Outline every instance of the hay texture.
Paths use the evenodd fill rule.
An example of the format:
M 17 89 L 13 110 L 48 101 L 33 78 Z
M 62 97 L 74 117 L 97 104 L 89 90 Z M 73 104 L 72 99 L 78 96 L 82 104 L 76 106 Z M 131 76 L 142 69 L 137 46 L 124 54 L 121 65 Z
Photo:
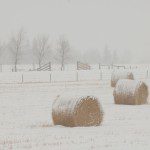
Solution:
M 99 103 L 97 98 L 91 96 L 81 97 L 72 97 L 74 98 L 68 97 L 66 97 L 62 96 L 64 97 L 60 97 L 53 102 L 52 111 L 52 116 L 54 124 L 55 125 L 61 125 L 69 127 L 84 126 L 98 126 L 102 122 L 103 114 L 102 109 Z
M 115 104 L 119 104 L 134 105 L 138 105 L 147 103 L 148 93 L 148 88 L 146 84 L 144 82 L 140 81 L 130 80 L 126 79 L 122 79 L 118 81 L 115 88 L 113 93 L 114 97 Z
M 119 79 L 129 79 L 133 80 L 134 78 L 134 76 L 132 72 L 122 71 L 114 71 L 111 76 L 111 87 L 115 87 L 117 82 L 118 82 Z

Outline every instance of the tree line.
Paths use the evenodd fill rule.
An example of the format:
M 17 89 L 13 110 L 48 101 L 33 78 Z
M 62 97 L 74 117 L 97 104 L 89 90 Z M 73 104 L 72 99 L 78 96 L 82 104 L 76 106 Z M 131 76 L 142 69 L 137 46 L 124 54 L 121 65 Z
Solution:
M 29 60 L 28 56 L 33 56 L 30 58 L 34 63 L 39 65 L 40 68 L 44 63 L 45 63 L 53 60 L 61 65 L 61 70 L 65 69 L 64 68 L 65 63 L 71 62 L 74 61 L 80 61 L 88 63 L 91 63 L 92 61 L 96 63 L 107 64 L 119 63 L 119 55 L 116 50 L 110 50 L 107 45 L 105 47 L 103 51 L 103 54 L 100 54 L 99 50 L 94 50 L 84 51 L 83 56 L 78 50 L 78 52 L 73 49 L 70 44 L 69 40 L 63 35 L 60 36 L 56 42 L 55 46 L 53 46 L 53 44 L 50 40 L 49 36 L 45 34 L 40 34 L 34 37 L 31 43 L 26 37 L 26 33 L 24 29 L 20 29 L 20 30 L 11 36 L 7 43 L 0 43 L 0 56 L 7 57 L 2 55 L 5 49 L 6 51 L 7 49 L 7 55 L 10 55 L 9 59 L 11 59 L 14 66 L 14 71 L 17 71 L 17 65 L 21 63 L 22 63 L 23 58 L 26 54 L 27 60 Z

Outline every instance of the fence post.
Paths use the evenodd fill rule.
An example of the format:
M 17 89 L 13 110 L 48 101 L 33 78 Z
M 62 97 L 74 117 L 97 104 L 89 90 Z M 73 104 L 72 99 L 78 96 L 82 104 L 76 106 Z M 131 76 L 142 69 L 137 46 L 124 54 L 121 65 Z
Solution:
M 147 79 L 149 75 L 149 71 L 147 70 L 146 75 Z
M 50 84 L 52 82 L 51 77 L 51 72 L 50 75 Z
M 21 78 L 23 84 L 24 81 L 24 77 L 22 73 L 22 80 Z
M 78 60 L 77 62 L 77 71 L 78 69 Z
M 49 71 L 51 71 L 51 62 L 49 62 Z
M 99 71 L 101 68 L 101 64 L 99 62 Z
M 78 71 L 76 71 L 76 81 L 80 80 L 78 78 Z
M 102 70 L 100 68 L 100 80 L 102 80 Z
M 32 65 L 32 70 L 34 70 L 34 62 Z
M 0 70 L 2 73 L 2 64 L 0 64 Z
M 114 65 L 112 63 L 111 65 L 111 69 L 113 69 Z

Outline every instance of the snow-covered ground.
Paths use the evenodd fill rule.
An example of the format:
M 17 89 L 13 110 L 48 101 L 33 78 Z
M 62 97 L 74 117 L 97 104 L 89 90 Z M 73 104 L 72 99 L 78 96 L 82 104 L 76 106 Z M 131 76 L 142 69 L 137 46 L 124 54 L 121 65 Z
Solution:
M 90 81 L 67 82 L 40 83 L 12 84 L 0 84 L 0 150 L 20 150 L 24 149 L 41 150 L 150 150 L 150 105 L 131 106 L 119 105 L 115 105 L 114 103 L 112 94 L 113 90 L 110 86 L 110 80 L 88 80 Z M 102 125 L 98 127 L 79 127 L 71 128 L 59 126 L 54 126 L 52 122 L 51 111 L 52 107 L 52 103 L 58 95 L 64 94 L 66 93 L 94 95 L 98 97 L 103 107 L 104 113 L 104 119 Z M 149 85 L 149 80 L 146 80 Z

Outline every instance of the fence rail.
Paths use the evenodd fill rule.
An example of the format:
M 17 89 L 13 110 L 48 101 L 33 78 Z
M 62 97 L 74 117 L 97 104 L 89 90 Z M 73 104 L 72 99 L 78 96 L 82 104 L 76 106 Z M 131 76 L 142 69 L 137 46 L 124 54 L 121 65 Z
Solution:
M 51 71 L 51 62 L 48 63 L 43 65 L 36 69 L 30 70 L 31 71 Z
M 111 77 L 112 70 L 99 70 L 95 71 L 91 70 L 79 70 L 77 71 L 43 71 L 39 72 L 35 71 L 30 72 L 26 72 L 20 73 L 22 72 L 6 73 L 0 73 L 0 83 L 40 83 L 59 82 L 67 82 L 86 81 L 110 81 Z M 150 79 L 149 72 L 150 70 L 135 70 L 134 72 L 133 70 L 134 77 L 137 79 L 143 80 L 146 79 Z
M 78 62 L 74 64 L 66 64 L 64 68 L 64 71 L 81 70 L 96 70 L 100 69 L 98 70 L 109 69 L 107 70 L 116 69 L 129 69 L 133 70 L 144 69 L 150 70 L 150 64 L 144 65 L 129 65 L 131 64 L 127 65 L 115 64 L 87 64 L 79 62 Z M 61 64 L 51 64 L 51 62 L 45 64 L 40 67 L 37 66 L 39 65 L 32 63 L 34 64 L 26 65 L 17 65 L 17 72 L 32 71 L 60 71 L 61 69 Z M 4 65 L 0 64 L 0 72 L 14 72 L 14 65 Z
M 90 65 L 84 63 L 78 62 L 77 63 L 77 70 L 90 70 L 91 69 Z

